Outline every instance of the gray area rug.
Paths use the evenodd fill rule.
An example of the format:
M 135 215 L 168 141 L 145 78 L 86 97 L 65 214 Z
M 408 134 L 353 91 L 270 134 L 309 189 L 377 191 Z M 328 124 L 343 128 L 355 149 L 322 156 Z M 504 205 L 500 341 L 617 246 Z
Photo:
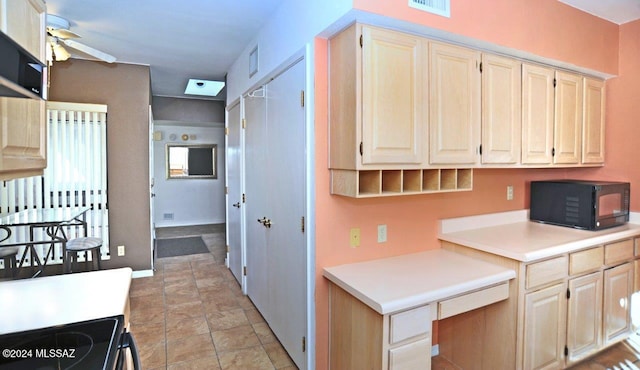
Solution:
M 210 253 L 201 236 L 196 237 L 175 238 L 167 239 L 157 239 L 156 244 L 156 254 L 157 258 L 173 257 L 178 256 L 195 254 Z

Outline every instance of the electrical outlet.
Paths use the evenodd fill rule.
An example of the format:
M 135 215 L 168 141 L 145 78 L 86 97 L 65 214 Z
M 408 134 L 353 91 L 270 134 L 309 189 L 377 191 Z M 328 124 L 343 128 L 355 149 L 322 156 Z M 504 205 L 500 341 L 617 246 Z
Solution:
M 125 246 L 123 245 L 121 245 L 117 247 L 117 255 L 120 256 L 124 256 L 125 254 Z
M 378 243 L 383 243 L 387 241 L 387 225 L 383 225 L 385 224 L 381 225 L 378 225 L 378 227 L 377 232 L 378 230 L 377 237 Z
M 507 200 L 513 200 L 514 194 L 513 192 L 514 190 L 512 185 L 508 185 L 507 188 Z
M 360 245 L 360 229 L 358 228 L 351 228 L 350 231 L 350 246 L 353 247 L 359 247 Z

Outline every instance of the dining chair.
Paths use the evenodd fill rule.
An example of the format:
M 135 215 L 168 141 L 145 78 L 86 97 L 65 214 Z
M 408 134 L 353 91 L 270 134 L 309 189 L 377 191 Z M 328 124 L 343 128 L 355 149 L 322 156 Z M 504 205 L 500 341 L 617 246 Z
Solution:
M 4 262 L 4 278 L 15 278 L 17 274 L 17 254 L 19 251 L 19 247 L 4 247 L 0 249 L 0 258 L 2 258 Z

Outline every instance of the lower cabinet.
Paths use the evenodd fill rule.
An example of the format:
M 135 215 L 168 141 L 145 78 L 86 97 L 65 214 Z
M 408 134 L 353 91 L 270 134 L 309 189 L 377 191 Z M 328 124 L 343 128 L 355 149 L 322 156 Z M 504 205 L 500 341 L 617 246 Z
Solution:
M 329 361 L 331 369 L 423 370 L 431 368 L 431 358 L 432 314 L 430 305 L 425 305 L 394 314 L 381 315 L 353 296 L 336 285 L 331 284 L 330 291 L 330 356 Z
M 630 297 L 633 291 L 633 264 L 630 262 L 604 271 L 604 324 L 603 328 L 604 340 L 605 345 L 618 341 L 627 337 L 631 329 L 630 306 Z
M 525 369 L 557 369 L 563 367 L 564 359 L 563 355 L 565 343 L 566 297 L 566 283 L 561 283 L 525 295 L 524 345 L 524 353 L 523 360 Z
M 627 240 L 603 246 L 605 254 L 601 246 L 570 254 L 568 259 L 564 257 L 556 257 L 545 261 L 528 264 L 525 268 L 528 282 L 537 282 L 538 286 L 530 286 L 523 296 L 524 300 L 522 355 L 522 369 L 560 369 L 574 364 L 597 352 L 603 348 L 627 337 L 631 331 L 630 299 L 634 286 L 634 260 L 622 263 L 619 258 L 615 260 L 618 265 L 610 266 L 605 263 L 607 254 L 623 245 L 628 245 Z

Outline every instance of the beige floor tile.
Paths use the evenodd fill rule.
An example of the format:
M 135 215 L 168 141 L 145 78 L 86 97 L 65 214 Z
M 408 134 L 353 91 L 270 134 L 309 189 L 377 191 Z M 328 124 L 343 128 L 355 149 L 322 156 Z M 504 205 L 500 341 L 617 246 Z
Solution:
M 254 307 L 248 309 L 246 309 L 245 312 L 251 324 L 266 322 L 262 316 L 258 310 Z
M 225 280 L 220 276 L 214 276 L 210 277 L 204 277 L 200 278 L 196 277 L 195 283 L 198 289 L 211 288 L 220 288 L 224 286 L 225 286 Z
M 163 301 L 163 294 L 157 295 L 147 295 L 134 297 L 130 297 L 130 310 L 137 310 L 144 309 L 152 307 L 163 307 L 164 302 Z
M 276 341 L 271 343 L 265 344 L 263 346 L 275 368 L 277 369 L 281 369 L 286 367 L 290 367 L 295 365 L 287 353 L 279 342 Z
M 252 325 L 256 334 L 263 345 L 275 342 L 277 342 L 277 339 L 265 321 L 260 323 L 257 323 Z
M 150 323 L 131 323 L 130 331 L 134 333 L 134 337 L 137 343 L 157 343 L 165 341 L 165 321 Z
M 235 309 L 233 310 L 223 311 L 208 313 L 206 316 L 209 325 L 209 329 L 213 332 L 250 324 L 244 312 L 244 310 L 240 309 Z
M 168 306 L 180 305 L 185 303 L 200 302 L 200 298 L 198 294 L 197 290 L 184 290 L 180 291 L 177 291 L 170 294 L 165 294 L 165 304 Z
M 177 281 L 190 280 L 194 280 L 194 278 L 193 274 L 190 269 L 188 270 L 176 270 L 166 271 L 165 270 L 163 279 L 165 283 L 165 284 L 170 282 Z
M 205 317 L 202 315 L 198 317 L 192 317 L 175 320 L 167 320 L 166 327 L 166 336 L 172 340 L 186 337 L 190 337 L 202 334 L 209 334 L 209 329 Z
M 219 357 L 221 368 L 225 370 L 244 370 L 251 369 L 255 370 L 268 369 L 273 369 L 275 368 L 271 362 L 265 350 L 260 346 L 256 346 L 254 347 L 246 348 L 227 352 L 219 354 Z
M 165 342 L 159 342 L 157 343 L 143 343 L 138 345 L 139 352 L 141 364 L 143 369 L 149 369 L 165 367 L 167 363 L 166 351 Z
M 216 354 L 216 350 L 215 350 L 209 333 L 205 334 L 177 339 L 172 339 L 168 336 L 167 347 L 167 364 L 172 364 L 180 362 L 193 360 L 206 357 L 210 357 Z
M 215 331 L 211 333 L 213 338 L 214 344 L 216 349 L 219 353 L 257 346 L 259 346 L 260 342 L 252 327 L 249 325 L 245 325 L 234 328 L 225 330 Z
M 129 297 L 138 297 L 148 295 L 155 295 L 162 294 L 163 288 L 163 280 L 150 277 L 147 278 L 133 279 L 131 285 Z
M 219 363 L 217 356 L 209 356 L 211 357 L 206 357 L 192 360 L 175 363 L 168 366 L 166 370 L 216 370 L 221 369 Z
M 183 303 L 171 306 L 167 306 L 166 313 L 166 321 L 175 321 L 186 318 L 193 317 L 200 317 L 204 316 L 204 312 L 201 301 L 193 301 L 191 302 Z
M 193 291 L 197 291 L 196 281 L 190 277 L 191 278 L 180 279 L 165 281 L 164 286 L 164 293 L 169 294 L 176 292 L 188 290 Z
M 133 324 L 149 324 L 161 322 L 165 322 L 165 310 L 163 305 L 159 305 L 155 306 L 151 306 L 143 308 L 133 309 L 130 310 L 130 322 Z

